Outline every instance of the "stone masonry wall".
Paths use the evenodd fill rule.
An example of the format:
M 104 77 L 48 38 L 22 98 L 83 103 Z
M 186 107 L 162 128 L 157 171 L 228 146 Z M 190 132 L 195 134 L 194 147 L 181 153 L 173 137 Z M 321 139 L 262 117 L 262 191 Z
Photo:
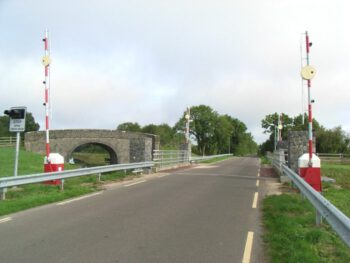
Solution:
M 111 130 L 55 130 L 50 132 L 50 142 L 51 152 L 57 152 L 64 156 L 65 160 L 67 161 L 74 150 L 78 147 L 84 144 L 98 144 L 103 146 L 109 153 L 114 163 L 124 163 L 135 162 L 152 161 L 152 154 L 154 149 L 159 149 L 159 137 L 155 135 L 138 133 L 126 132 Z M 25 134 L 25 146 L 26 150 L 45 154 L 45 132 L 30 132 Z
M 288 134 L 288 165 L 291 169 L 297 173 L 298 173 L 298 158 L 303 154 L 308 152 L 308 132 L 306 131 L 289 131 Z M 316 148 L 315 137 L 313 139 L 313 152 L 316 152 Z

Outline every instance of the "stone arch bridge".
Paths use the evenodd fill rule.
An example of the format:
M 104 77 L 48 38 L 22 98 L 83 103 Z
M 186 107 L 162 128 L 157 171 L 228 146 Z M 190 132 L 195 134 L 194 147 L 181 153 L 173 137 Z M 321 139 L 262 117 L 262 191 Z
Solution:
M 99 130 L 75 129 L 73 130 L 54 130 L 50 131 L 50 144 L 51 152 L 62 154 L 67 162 L 70 159 L 74 151 L 81 146 L 92 144 L 98 145 L 104 148 L 110 155 L 111 164 L 137 162 L 152 161 L 153 150 L 159 150 L 159 137 L 155 135 L 149 134 L 138 133 L 113 130 Z M 29 151 L 45 154 L 45 131 L 40 131 L 38 132 L 29 132 L 25 134 L 25 149 Z

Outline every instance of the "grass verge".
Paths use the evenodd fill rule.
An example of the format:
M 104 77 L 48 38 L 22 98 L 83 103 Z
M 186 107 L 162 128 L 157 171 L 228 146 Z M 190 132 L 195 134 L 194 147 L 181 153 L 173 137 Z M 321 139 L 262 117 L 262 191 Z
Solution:
M 212 158 L 213 159 L 204 160 L 197 163 L 214 163 L 222 161 L 229 159 L 233 157 L 233 155 L 229 156 L 227 156 Z
M 64 189 L 62 192 L 59 186 L 42 184 L 31 184 L 9 189 L 6 195 L 6 200 L 0 201 L 0 216 L 12 213 L 42 205 L 60 201 L 71 198 L 98 191 L 103 189 L 103 183 L 119 181 L 127 177 L 133 177 L 134 175 L 122 172 L 110 172 L 102 175 L 101 182 L 98 182 L 97 175 L 78 177 L 70 179 L 66 179 L 64 185 Z
M 294 263 L 298 262 L 317 263 L 346 263 L 350 262 L 350 252 L 348 248 L 327 224 L 320 226 L 315 226 L 315 209 L 311 206 L 307 200 L 303 200 L 299 194 L 293 193 L 288 194 L 283 194 L 279 196 L 269 196 L 264 199 L 263 204 L 263 220 L 265 228 L 264 241 L 266 242 L 268 255 L 271 263 Z
M 320 226 L 315 226 L 315 210 L 312 206 L 306 199 L 302 199 L 298 193 L 287 193 L 280 196 L 270 196 L 264 199 L 263 204 L 263 218 L 265 229 L 264 239 L 266 243 L 269 256 L 271 262 L 327 262 L 346 263 L 350 262 L 350 250 L 326 222 Z M 338 164 L 322 162 L 321 169 L 322 176 L 326 176 L 335 179 L 336 183 L 323 183 L 323 195 L 345 214 L 350 217 L 350 165 L 342 164 Z
M 337 181 L 334 183 L 323 183 L 323 196 L 327 199 L 345 214 L 350 217 L 350 168 L 350 164 L 338 164 L 322 162 L 321 166 L 321 170 L 322 176 L 326 176 L 334 179 Z
M 59 186 L 40 184 L 32 184 L 8 189 L 5 200 L 0 201 L 0 216 L 12 213 L 42 205 L 64 200 L 97 191 L 102 190 L 104 182 L 111 182 L 123 180 L 126 177 L 132 177 L 135 175 L 131 175 L 122 171 L 106 173 L 101 176 L 101 182 L 98 182 L 97 175 L 85 176 L 68 179 L 65 180 L 64 187 L 64 191 L 61 191 Z M 18 175 L 23 175 L 43 172 L 43 161 L 44 157 L 42 155 L 22 150 L 20 152 Z M 13 175 L 13 168 L 15 151 L 14 148 L 0 148 L 0 177 L 11 176 Z M 65 164 L 65 170 L 69 169 L 78 168 L 79 166 L 75 165 Z

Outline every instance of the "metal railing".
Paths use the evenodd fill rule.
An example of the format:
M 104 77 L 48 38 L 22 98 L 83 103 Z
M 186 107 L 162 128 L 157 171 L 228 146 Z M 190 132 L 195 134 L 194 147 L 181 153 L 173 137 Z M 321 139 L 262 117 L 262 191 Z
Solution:
M 345 154 L 339 153 L 341 154 L 329 153 L 316 153 L 316 154 L 320 159 L 328 162 L 343 163 L 350 163 L 350 154 Z
M 158 169 L 160 170 L 165 168 L 168 169 L 172 167 L 176 167 L 180 165 L 188 165 L 194 162 L 198 162 L 207 160 L 215 158 L 228 156 L 232 156 L 232 154 L 224 154 L 205 156 L 200 156 L 190 157 L 187 150 L 155 150 L 154 153 L 154 157 L 153 159 Z
M 278 161 L 270 155 L 271 162 L 275 168 L 279 170 L 280 173 L 289 177 L 295 185 L 300 191 L 310 202 L 316 209 L 316 224 L 320 224 L 323 218 L 325 219 L 350 248 L 350 218 L 348 217 L 318 192 L 313 189 L 309 184 L 296 173 L 284 164 Z
M 189 156 L 188 151 L 184 150 L 154 150 L 153 155 L 153 160 L 158 169 L 173 167 L 183 164 L 189 164 Z
M 125 170 L 137 169 L 146 168 L 150 168 L 154 166 L 154 162 L 141 162 L 139 163 L 135 163 L 121 164 L 102 166 L 69 170 L 47 173 L 43 173 L 27 175 L 20 176 L 4 177 L 0 178 L 0 199 L 5 199 L 6 191 L 8 187 L 18 186 L 28 184 L 38 183 L 43 182 L 55 180 L 62 180 L 69 178 L 95 174 L 101 176 L 102 173 Z
M 0 147 L 12 147 L 16 145 L 16 137 L 0 137 Z

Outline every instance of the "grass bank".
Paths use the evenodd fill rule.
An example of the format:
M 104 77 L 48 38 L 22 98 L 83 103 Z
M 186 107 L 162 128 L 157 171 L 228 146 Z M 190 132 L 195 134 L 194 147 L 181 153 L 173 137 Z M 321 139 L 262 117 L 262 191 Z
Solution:
M 320 226 L 315 226 L 315 210 L 312 206 L 306 199 L 302 199 L 299 193 L 291 192 L 278 196 L 269 196 L 264 199 L 263 204 L 263 221 L 265 228 L 264 240 L 265 240 L 269 257 L 271 262 L 315 262 L 346 263 L 350 262 L 350 250 L 326 222 Z M 349 216 L 350 214 L 350 165 L 338 164 L 322 163 L 321 167 L 321 175 L 336 179 L 336 183 L 323 183 L 323 195 L 342 211 Z
M 350 218 L 350 164 L 340 164 L 321 162 L 321 170 L 322 176 L 326 176 L 334 179 L 337 181 L 334 183 L 323 183 L 323 195 L 344 213 Z
M 218 157 L 206 160 L 200 161 L 197 163 L 208 163 L 206 164 L 214 163 L 222 161 L 229 159 L 233 157 L 233 155 L 229 156 Z
M 291 193 L 278 196 L 269 196 L 263 200 L 263 219 L 265 228 L 264 241 L 266 242 L 268 257 L 271 263 L 294 263 L 298 262 L 317 263 L 350 263 L 350 253 L 349 249 L 331 229 L 329 225 L 325 224 L 321 226 L 315 226 L 315 211 L 308 201 L 301 198 L 299 194 L 295 193 Z

